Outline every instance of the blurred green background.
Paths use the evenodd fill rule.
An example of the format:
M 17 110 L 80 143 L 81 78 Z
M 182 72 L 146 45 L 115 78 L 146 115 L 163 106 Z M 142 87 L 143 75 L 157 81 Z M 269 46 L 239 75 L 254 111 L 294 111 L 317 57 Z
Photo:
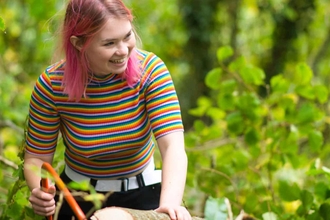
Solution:
M 330 192 L 329 123 L 330 39 L 330 2 L 325 0 L 148 0 L 123 0 L 133 11 L 135 18 L 134 23 L 142 40 L 142 48 L 155 53 L 164 60 L 171 73 L 179 96 L 185 128 L 185 134 L 189 165 L 187 183 L 184 202 L 192 214 L 210 219 L 234 219 L 243 210 L 255 219 L 330 219 Z M 0 183 L 0 219 L 36 219 L 27 201 L 28 191 L 22 178 L 22 145 L 30 95 L 36 79 L 47 66 L 55 61 L 53 57 L 58 37 L 56 31 L 64 14 L 65 0 L 0 0 Z M 60 155 L 64 147 L 60 144 L 54 164 L 59 170 L 63 164 Z

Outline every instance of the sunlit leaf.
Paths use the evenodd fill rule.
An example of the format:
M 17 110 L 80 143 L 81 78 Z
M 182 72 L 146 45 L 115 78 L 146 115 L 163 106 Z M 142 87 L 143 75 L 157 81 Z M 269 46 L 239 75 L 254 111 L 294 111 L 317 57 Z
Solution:
M 296 120 L 297 119 L 299 123 L 307 123 L 313 121 L 317 114 L 316 110 L 314 106 L 310 104 L 304 104 L 299 108 L 298 113 L 296 116 Z
M 210 117 L 216 121 L 216 120 L 223 119 L 225 117 L 226 113 L 222 110 L 221 109 L 212 107 L 213 108 L 208 109 L 206 113 L 206 115 L 210 116 Z
M 294 201 L 300 199 L 300 189 L 298 185 L 296 183 L 290 184 L 288 182 L 282 181 L 279 184 L 279 194 L 281 198 L 285 201 Z
M 314 100 L 315 98 L 315 92 L 314 88 L 310 85 L 300 85 L 299 87 L 298 85 L 295 91 L 301 96 L 307 99 Z
M 314 152 L 318 152 L 320 150 L 324 140 L 322 132 L 321 132 L 317 130 L 312 130 L 308 135 L 308 142 L 310 149 Z
M 215 198 L 209 197 L 206 202 L 204 214 L 205 214 L 205 218 L 206 220 L 225 219 L 223 220 L 227 219 L 228 215 L 228 211 L 227 206 L 225 202 L 225 198 Z
M 327 102 L 328 100 L 329 91 L 328 90 L 326 86 L 324 85 L 318 85 L 313 87 L 315 95 L 318 101 L 323 104 Z
M 197 107 L 193 109 L 189 110 L 189 112 L 191 115 L 198 116 L 202 116 L 206 113 L 207 109 L 208 109 L 212 106 L 212 102 L 211 102 L 210 98 L 203 96 L 199 98 L 198 97 L 197 103 Z
M 217 57 L 219 62 L 223 62 L 226 59 L 232 56 L 234 53 L 233 49 L 229 46 L 225 46 L 220 48 L 217 50 Z
M 70 182 L 68 185 L 68 187 L 76 190 L 88 191 L 90 187 L 89 181 L 84 181 L 80 182 Z
M 232 94 L 236 89 L 237 85 L 238 85 L 236 81 L 232 79 L 229 79 L 221 81 L 220 87 L 222 95 L 224 93 L 228 94 Z
M 0 17 L 0 30 L 4 31 L 5 29 L 5 25 L 4 21 L 2 17 Z
M 264 84 L 264 82 L 265 74 L 263 70 L 257 67 L 253 66 L 247 66 L 243 68 L 239 72 L 242 78 L 246 83 L 256 85 L 260 85 Z
M 262 214 L 262 219 L 265 220 L 277 220 L 278 219 L 276 214 L 272 212 L 269 212 Z
M 235 108 L 236 98 L 233 94 L 229 94 L 223 93 L 225 94 L 219 93 L 218 96 L 217 103 L 218 107 L 219 107 L 224 110 L 233 110 Z
M 271 87 L 274 92 L 284 92 L 284 93 L 288 91 L 290 84 L 287 79 L 285 79 L 283 75 L 279 74 L 280 75 L 277 75 L 271 78 Z
M 197 119 L 194 123 L 194 128 L 196 132 L 202 132 L 204 130 L 205 126 L 206 125 L 202 122 L 204 121 L 198 120 Z
M 310 83 L 313 76 L 313 73 L 310 67 L 305 63 L 299 63 L 296 67 L 296 69 L 294 73 L 293 82 L 298 85 L 306 85 Z
M 220 81 L 222 70 L 221 68 L 215 68 L 213 69 L 209 72 L 207 74 L 205 80 L 206 85 L 212 89 L 216 89 L 220 87 Z

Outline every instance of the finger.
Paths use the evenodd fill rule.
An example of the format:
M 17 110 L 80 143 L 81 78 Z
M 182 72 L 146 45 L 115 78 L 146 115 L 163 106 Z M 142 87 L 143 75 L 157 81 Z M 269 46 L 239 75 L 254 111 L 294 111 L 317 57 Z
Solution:
M 48 193 L 52 194 L 54 197 L 56 193 L 56 189 L 54 185 L 51 185 L 48 190 Z
M 49 207 L 45 207 L 39 206 L 34 204 L 33 206 L 32 204 L 32 207 L 35 213 L 39 215 L 46 216 L 53 215 L 55 212 L 55 205 Z
M 174 209 L 169 209 L 168 212 L 169 217 L 170 215 L 171 220 L 177 220 L 176 211 L 175 213 Z
M 185 220 L 184 217 L 183 213 L 181 212 L 179 211 L 181 210 L 177 210 L 176 213 L 176 219 L 179 220 Z
M 49 193 L 45 192 L 39 188 L 36 188 L 32 190 L 31 195 L 41 200 L 44 200 L 49 201 L 53 199 L 55 195 L 54 189 L 56 191 L 54 188 L 51 188 L 52 193 Z

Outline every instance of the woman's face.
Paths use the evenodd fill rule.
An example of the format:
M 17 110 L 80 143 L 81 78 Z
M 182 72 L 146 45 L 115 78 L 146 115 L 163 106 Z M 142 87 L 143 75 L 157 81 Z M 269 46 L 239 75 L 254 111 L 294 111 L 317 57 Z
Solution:
M 132 51 L 136 44 L 136 41 L 132 26 L 130 21 L 124 19 L 110 18 L 106 23 L 104 27 L 98 32 L 92 40 L 86 51 L 87 58 L 89 62 L 89 66 L 95 75 L 99 76 L 103 76 L 107 75 L 111 73 L 116 74 L 122 74 L 126 70 L 129 57 Z

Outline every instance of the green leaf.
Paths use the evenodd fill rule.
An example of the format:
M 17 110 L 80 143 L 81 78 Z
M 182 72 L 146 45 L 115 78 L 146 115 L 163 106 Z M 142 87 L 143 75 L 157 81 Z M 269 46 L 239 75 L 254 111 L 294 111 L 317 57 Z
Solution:
M 262 214 L 262 219 L 265 220 L 277 220 L 277 215 L 275 213 L 271 212 L 267 212 L 267 213 Z
M 217 104 L 221 109 L 226 110 L 234 110 L 235 108 L 235 104 L 236 96 L 235 96 L 232 94 L 225 94 L 219 93 L 218 100 L 217 99 Z
M 236 81 L 232 79 L 228 79 L 223 81 L 222 81 L 220 85 L 221 93 L 222 94 L 231 94 L 236 90 L 237 86 L 238 85 Z
M 5 29 L 5 25 L 4 21 L 0 16 L 0 30 L 4 31 Z
M 282 74 L 280 74 L 271 78 L 270 85 L 271 83 L 271 87 L 274 92 L 278 92 L 285 93 L 289 90 L 290 84 L 288 80 L 284 78 Z
M 72 189 L 79 190 L 88 191 L 90 187 L 89 182 L 87 181 L 84 181 L 80 182 L 70 182 L 68 185 L 68 187 Z
M 245 66 L 239 71 L 240 75 L 244 81 L 245 82 L 249 84 L 260 85 L 264 84 L 264 82 L 265 74 L 263 70 L 257 67 L 253 66 Z
M 229 46 L 225 46 L 220 48 L 217 50 L 217 57 L 219 62 L 223 62 L 226 59 L 232 56 L 234 53 L 233 49 Z
M 310 214 L 309 214 L 306 219 L 307 220 L 321 220 L 321 216 L 318 214 L 320 213 L 314 212 Z
M 315 107 L 312 105 L 307 103 L 305 104 L 304 104 L 300 107 L 296 116 L 298 123 L 308 123 L 314 121 L 315 117 L 316 119 L 317 113 Z
M 244 125 L 243 118 L 240 112 L 236 112 L 229 114 L 226 118 L 227 123 L 227 127 L 229 131 L 235 133 L 235 134 L 239 134 L 242 133 L 244 127 L 242 126 Z
M 201 133 L 205 128 L 205 123 L 204 125 L 203 121 L 199 120 L 195 120 L 194 123 L 194 128 L 196 132 Z
M 295 90 L 299 95 L 305 98 L 310 100 L 314 100 L 315 98 L 315 92 L 314 88 L 310 85 L 299 85 L 301 86 L 297 86 L 297 88 Z
M 206 86 L 207 85 L 209 88 L 214 89 L 218 89 L 220 86 L 220 80 L 222 72 L 222 69 L 220 68 L 215 68 L 208 72 L 205 79 Z
M 214 121 L 219 120 L 224 118 L 226 114 L 225 112 L 218 108 L 211 107 L 211 108 L 207 110 L 206 115 L 212 118 Z
M 294 73 L 293 82 L 298 85 L 306 85 L 310 83 L 313 76 L 313 73 L 310 67 L 305 63 L 299 63 L 296 67 L 296 69 Z
M 215 198 L 209 197 L 206 202 L 204 214 L 205 214 L 205 219 L 208 220 L 216 220 L 214 219 L 221 220 L 226 220 L 228 216 L 228 211 L 227 206 L 225 200 L 225 198 Z
M 324 203 L 320 206 L 319 213 L 323 218 L 325 220 L 330 219 L 330 204 L 326 203 Z
M 305 211 L 305 213 L 309 211 L 310 210 L 313 203 L 313 196 L 309 191 L 305 190 L 304 189 L 301 193 L 300 198 L 301 196 L 302 205 Z
M 316 85 L 318 86 L 314 86 L 314 92 L 316 97 L 319 102 L 323 104 L 327 102 L 328 100 L 328 94 L 329 92 L 326 86 L 322 85 Z
M 299 186 L 295 183 L 293 184 L 289 184 L 289 183 L 284 181 L 280 181 L 279 186 L 279 194 L 281 198 L 285 201 L 291 202 L 292 201 L 298 200 L 300 197 L 300 190 Z
M 249 128 L 244 137 L 245 142 L 249 145 L 254 145 L 258 143 L 260 139 L 260 136 L 258 131 L 254 128 Z
M 324 141 L 323 137 L 322 132 L 321 132 L 317 130 L 312 130 L 308 135 L 308 141 L 310 149 L 314 152 L 318 152 L 321 148 L 321 145 L 322 147 Z
M 206 97 L 202 96 L 204 97 L 199 97 L 197 101 L 197 108 L 196 108 L 189 110 L 189 112 L 191 115 L 200 117 L 204 115 L 208 109 L 212 106 L 212 102 L 211 102 L 210 98 Z

